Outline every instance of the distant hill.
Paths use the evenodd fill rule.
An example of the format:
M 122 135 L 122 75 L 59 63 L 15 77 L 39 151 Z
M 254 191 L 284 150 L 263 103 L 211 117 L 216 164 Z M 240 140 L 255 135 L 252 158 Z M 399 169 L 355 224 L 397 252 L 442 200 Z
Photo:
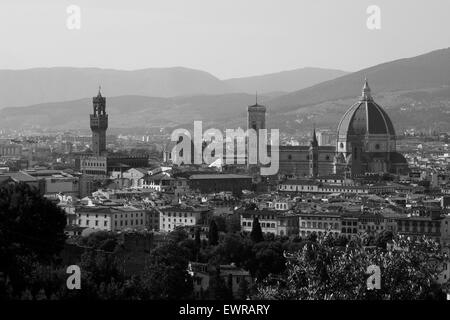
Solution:
M 405 128 L 433 128 L 437 130 L 450 131 L 450 49 L 443 49 L 416 57 L 398 60 L 381 64 L 300 90 L 286 94 L 274 90 L 258 97 L 259 102 L 266 105 L 268 114 L 267 121 L 269 128 L 279 128 L 282 132 L 295 135 L 299 132 L 310 131 L 315 124 L 317 128 L 336 129 L 339 120 L 347 109 L 353 104 L 360 95 L 364 79 L 367 76 L 374 97 L 390 116 L 398 133 Z M 155 87 L 162 88 L 161 79 L 167 79 L 167 88 L 179 88 L 178 93 L 189 91 L 204 91 L 209 94 L 197 94 L 172 97 L 152 97 L 145 94 L 125 94 L 114 97 L 110 92 L 117 88 L 116 93 L 126 89 L 112 80 L 108 80 L 104 94 L 107 98 L 107 111 L 110 115 L 110 127 L 123 128 L 152 126 L 156 127 L 183 126 L 192 125 L 194 120 L 204 120 L 204 126 L 213 126 L 220 129 L 227 128 L 245 127 L 247 106 L 254 103 L 254 92 L 246 93 L 228 93 L 211 94 L 216 90 L 235 91 L 235 89 L 208 74 L 201 72 L 176 68 L 158 80 L 154 73 L 150 72 L 149 81 L 142 83 L 128 79 L 128 84 L 133 83 L 142 91 L 153 89 L 148 84 L 155 80 Z M 91 98 L 79 99 L 79 96 L 69 101 L 36 104 L 26 107 L 12 107 L 0 109 L 0 128 L 23 128 L 35 126 L 50 128 L 88 128 L 92 104 Z M 69 81 L 65 80 L 59 84 L 56 77 L 49 82 L 55 87 L 51 90 L 41 84 L 37 74 L 27 84 L 28 88 L 41 98 L 49 98 L 60 89 L 66 96 L 82 94 L 73 90 L 81 88 L 87 91 L 81 97 L 91 97 L 97 93 L 92 92 L 97 83 L 86 75 L 80 76 L 79 69 Z M 2 81 L 0 99 L 6 99 L 2 96 L 9 87 L 8 100 L 17 91 L 21 90 L 18 83 L 13 84 L 0 73 Z M 123 72 L 118 72 L 122 75 L 118 78 L 112 76 L 107 79 L 119 79 L 124 82 Z M 187 83 L 194 75 L 200 79 L 194 83 Z M 136 75 L 131 71 L 130 78 L 135 79 Z M 87 85 L 79 82 L 90 81 Z M 204 86 L 197 87 L 204 81 Z M 37 89 L 31 88 L 34 83 Z M 130 85 L 127 90 L 134 87 Z
M 207 72 L 180 67 L 145 69 L 132 71 L 92 68 L 72 68 L 58 67 L 56 68 L 41 68 L 22 70 L 0 70 L 0 108 L 7 107 L 19 106 L 58 101 L 68 101 L 91 96 L 96 94 L 98 86 L 102 85 L 102 91 L 108 96 L 137 95 L 160 97 L 169 97 L 185 95 L 210 94 L 221 94 L 236 91 L 225 83 Z
M 392 119 L 398 133 L 407 128 L 427 129 L 431 128 L 444 131 L 450 131 L 450 47 L 411 58 L 397 60 L 378 65 L 297 91 L 281 96 L 276 97 L 266 102 L 269 110 L 276 111 L 271 120 L 273 126 L 282 128 L 286 131 L 291 132 L 310 130 L 313 126 L 336 129 L 339 120 L 347 109 L 356 101 L 361 94 L 364 78 L 367 77 L 375 99 L 388 113 Z
M 357 97 L 360 93 L 365 76 L 367 77 L 375 95 L 387 92 L 392 92 L 406 90 L 419 90 L 433 88 L 438 88 L 450 85 L 450 48 L 447 48 L 411 58 L 402 59 L 389 62 L 378 65 L 365 69 L 294 92 L 272 99 L 269 103 L 274 108 L 285 107 L 292 108 L 352 97 Z
M 254 95 L 236 93 L 238 94 L 187 96 L 167 98 L 150 97 L 131 95 L 116 97 L 106 97 L 106 109 L 109 116 L 110 127 L 122 128 L 133 127 L 165 127 L 183 124 L 192 125 L 194 120 L 203 120 L 205 126 L 209 124 L 222 128 L 225 124 L 227 119 L 241 119 L 241 126 L 245 125 L 247 106 L 254 103 Z M 47 103 L 23 107 L 13 107 L 0 109 L 0 128 L 26 128 L 37 127 L 59 129 L 67 128 L 76 129 L 89 129 L 89 115 L 92 111 L 92 97 L 71 101 Z M 261 101 L 267 98 L 261 95 Z
M 299 90 L 328 80 L 338 78 L 349 73 L 347 72 L 339 70 L 315 68 L 303 68 L 299 69 L 263 75 L 224 80 L 227 84 L 239 91 L 254 94 L 257 90 L 257 92 L 266 94 L 274 92 L 290 92 Z

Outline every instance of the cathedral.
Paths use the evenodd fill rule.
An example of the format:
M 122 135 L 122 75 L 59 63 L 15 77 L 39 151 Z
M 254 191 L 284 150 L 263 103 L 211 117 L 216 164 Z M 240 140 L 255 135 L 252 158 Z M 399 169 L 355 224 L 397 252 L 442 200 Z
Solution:
M 349 108 L 340 121 L 337 128 L 337 139 L 336 146 L 322 146 L 318 145 L 315 129 L 309 146 L 280 146 L 279 159 L 279 176 L 286 177 L 315 177 L 336 174 L 350 176 L 362 175 L 368 173 L 387 173 L 400 174 L 408 171 L 408 165 L 406 160 L 400 153 L 396 152 L 396 134 L 392 123 L 386 112 L 372 99 L 371 90 L 366 79 L 363 87 L 362 94 L 358 101 Z M 248 128 L 256 129 L 265 129 L 265 116 L 266 108 L 257 104 L 248 107 Z

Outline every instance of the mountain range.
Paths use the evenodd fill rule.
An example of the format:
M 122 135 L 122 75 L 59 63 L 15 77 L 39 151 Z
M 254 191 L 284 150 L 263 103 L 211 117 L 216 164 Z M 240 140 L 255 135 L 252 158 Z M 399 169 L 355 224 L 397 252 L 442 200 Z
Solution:
M 238 90 L 248 93 L 253 94 L 256 92 L 266 94 L 273 92 L 290 92 L 306 88 L 324 81 L 334 79 L 342 76 L 348 74 L 348 72 L 330 69 L 312 68 L 304 68 L 256 76 L 224 80 L 226 84 Z
M 221 80 L 209 73 L 202 71 L 180 67 L 166 68 L 153 68 L 130 71 L 94 68 L 80 68 L 56 67 L 54 68 L 39 68 L 23 70 L 0 70 L 0 108 L 5 107 L 23 106 L 58 101 L 69 101 L 92 96 L 101 84 L 104 94 L 110 97 L 129 95 L 137 95 L 153 97 L 168 97 L 202 95 L 210 95 L 245 92 L 253 94 L 257 91 L 264 93 L 272 92 L 276 95 L 301 89 L 346 74 L 346 72 L 326 69 L 308 68 L 267 75 L 227 80 Z
M 101 81 L 104 93 L 107 97 L 107 109 L 110 116 L 110 127 L 176 126 L 200 119 L 217 128 L 245 126 L 246 106 L 256 102 L 253 91 L 259 82 L 262 89 L 257 101 L 266 105 L 268 113 L 268 126 L 292 133 L 310 130 L 314 124 L 319 128 L 334 128 L 345 111 L 359 97 L 365 76 L 367 77 L 375 99 L 390 115 L 398 131 L 410 127 L 424 128 L 429 127 L 450 131 L 450 47 L 414 57 L 388 62 L 350 73 L 329 70 L 323 74 L 324 80 L 305 88 L 300 87 L 319 80 L 311 76 L 308 81 L 299 79 L 308 72 L 321 69 L 303 69 L 263 76 L 238 79 L 220 80 L 205 72 L 182 68 L 160 69 L 146 69 L 147 71 L 136 71 L 140 80 L 136 80 L 135 72 L 128 72 L 127 85 L 120 85 L 124 78 L 114 76 Z M 0 111 L 0 126 L 10 128 L 35 126 L 58 128 L 88 128 L 88 116 L 92 108 L 91 97 L 97 93 L 92 90 L 100 81 L 99 76 L 92 78 L 89 73 L 127 74 L 127 71 L 88 69 L 85 74 L 78 69 L 54 68 L 50 73 L 54 72 L 50 82 L 38 78 L 43 69 L 27 70 L 35 75 L 32 79 L 25 75 L 26 71 L 21 75 L 27 84 L 21 88 L 16 76 L 6 77 L 6 71 L 0 71 L 0 78 L 6 85 L 0 88 L 0 101 L 2 106 L 8 106 Z M 149 70 L 156 70 L 165 74 L 161 83 Z M 63 77 L 59 82 L 57 74 L 64 71 L 75 75 L 71 78 Z M 26 107 L 17 107 L 31 100 L 44 102 Z M 51 89 L 40 82 L 51 83 L 55 87 Z M 13 99 L 14 94 L 25 97 Z M 292 90 L 297 82 L 299 90 Z M 189 77 L 194 73 L 196 81 Z M 33 94 L 28 94 L 27 90 L 32 90 Z M 30 89 L 34 82 L 36 88 Z

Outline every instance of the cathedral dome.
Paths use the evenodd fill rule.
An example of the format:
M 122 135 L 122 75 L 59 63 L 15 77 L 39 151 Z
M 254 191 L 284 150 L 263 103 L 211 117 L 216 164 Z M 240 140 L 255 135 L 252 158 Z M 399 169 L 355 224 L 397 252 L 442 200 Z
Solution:
M 375 103 L 372 97 L 370 88 L 366 80 L 364 84 L 362 95 L 359 101 L 352 105 L 343 116 L 338 127 L 338 137 L 345 138 L 349 136 L 359 136 L 369 134 L 395 136 L 395 131 L 392 123 L 389 117 L 382 107 Z

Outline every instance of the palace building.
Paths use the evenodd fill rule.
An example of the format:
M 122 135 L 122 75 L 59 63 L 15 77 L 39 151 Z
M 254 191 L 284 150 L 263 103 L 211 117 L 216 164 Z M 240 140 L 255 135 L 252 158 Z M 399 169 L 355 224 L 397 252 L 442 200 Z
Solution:
M 92 139 L 91 150 L 89 150 L 76 154 L 75 163 L 75 168 L 85 175 L 106 177 L 111 171 L 125 171 L 132 167 L 144 167 L 148 166 L 148 156 L 133 156 L 125 154 L 108 153 L 106 146 L 106 131 L 108 127 L 108 115 L 106 112 L 106 98 L 101 95 L 100 87 L 97 96 L 92 98 L 93 106 L 93 112 L 90 116 L 90 126 L 92 133 Z

